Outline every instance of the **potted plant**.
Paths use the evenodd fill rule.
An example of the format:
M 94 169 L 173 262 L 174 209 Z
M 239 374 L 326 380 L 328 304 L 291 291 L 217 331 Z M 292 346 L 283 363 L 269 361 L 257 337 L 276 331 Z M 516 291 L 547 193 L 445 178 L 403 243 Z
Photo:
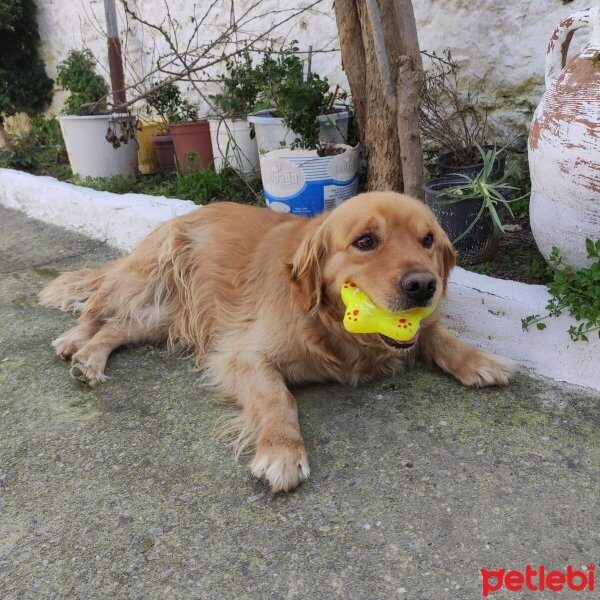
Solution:
M 180 90 L 174 83 L 160 85 L 155 83 L 153 91 L 146 95 L 146 102 L 150 114 L 155 113 L 160 121 L 159 131 L 150 137 L 162 172 L 171 173 L 176 170 L 175 150 L 169 128 L 169 124 L 181 120 L 180 111 L 189 111 L 188 106 L 192 109 L 188 102 L 182 99 Z
M 57 70 L 57 83 L 69 93 L 64 105 L 62 116 L 58 117 L 73 172 L 81 177 L 111 177 L 117 175 L 133 178 L 137 177 L 137 147 L 135 141 L 137 119 L 126 113 L 109 113 L 106 101 L 109 91 L 105 80 L 95 72 L 96 61 L 91 52 L 86 50 L 71 50 L 66 59 L 59 64 Z
M 321 134 L 322 126 L 317 117 L 332 104 L 338 90 L 330 94 L 328 81 L 314 74 L 304 80 L 300 60 L 288 51 L 276 60 L 267 55 L 264 62 L 266 75 L 259 96 L 270 101 L 275 108 L 269 119 L 279 118 L 283 126 L 284 140 L 271 137 L 269 143 L 261 142 L 258 123 L 252 115 L 248 120 L 254 122 L 257 129 L 261 174 L 266 203 L 271 209 L 309 216 L 334 207 L 344 200 L 356 194 L 358 182 L 359 157 L 358 146 L 354 148 L 341 143 L 323 141 Z M 265 146 L 277 149 L 262 153 Z
M 327 78 L 321 79 L 318 74 L 310 73 L 304 79 L 302 62 L 297 55 L 298 48 L 292 44 L 289 48 L 283 49 L 274 59 L 272 51 L 266 52 L 258 71 L 259 88 L 256 112 L 247 118 L 255 127 L 259 152 L 263 153 L 285 147 L 316 147 L 318 143 L 344 144 L 347 139 L 350 114 L 346 106 L 338 106 L 337 101 L 345 99 L 345 94 L 339 91 L 339 86 L 331 93 Z
M 254 128 L 248 121 L 247 115 L 254 110 L 262 80 L 262 73 L 260 67 L 254 66 L 249 53 L 245 53 L 226 62 L 227 73 L 220 76 L 221 92 L 212 96 L 220 112 L 219 117 L 209 118 L 210 132 L 216 170 L 230 167 L 247 180 L 255 178 L 259 170 L 259 161 L 258 150 Z
M 198 112 L 197 108 L 183 99 L 176 117 L 176 121 L 169 122 L 169 131 L 172 137 L 178 168 L 182 171 L 193 171 L 213 168 L 213 156 L 209 124 L 206 119 L 198 119 Z
M 501 211 L 505 210 L 514 218 L 510 204 L 521 199 L 507 200 L 508 194 L 517 188 L 506 183 L 509 172 L 498 178 L 493 177 L 499 155 L 504 149 L 486 149 L 477 144 L 482 169 L 474 176 L 463 173 L 448 175 L 427 181 L 424 186 L 425 200 L 433 211 L 440 224 L 455 246 L 463 263 L 472 264 L 486 260 L 494 254 L 498 245 L 498 234 L 505 232 L 501 218 Z
M 194 105 L 182 97 L 180 90 L 173 82 L 161 85 L 155 85 L 153 91 L 146 95 L 147 105 L 161 117 L 164 125 L 161 134 L 152 136 L 152 141 L 155 146 L 162 169 L 166 172 L 173 172 L 177 167 L 182 171 L 203 169 L 212 167 L 213 159 L 208 122 L 204 120 L 198 120 L 198 110 Z
M 424 138 L 432 145 L 446 149 L 436 160 L 439 175 L 461 174 L 474 177 L 484 168 L 479 149 L 492 150 L 493 146 L 487 144 L 489 133 L 486 111 L 481 107 L 479 99 L 485 83 L 485 79 L 471 78 L 467 86 L 461 85 L 458 74 L 458 66 L 448 49 L 440 56 L 435 53 L 427 54 L 431 61 L 431 67 L 426 70 L 421 93 L 420 128 Z M 502 178 L 505 171 L 505 153 L 496 153 L 495 160 L 490 176 L 494 179 Z

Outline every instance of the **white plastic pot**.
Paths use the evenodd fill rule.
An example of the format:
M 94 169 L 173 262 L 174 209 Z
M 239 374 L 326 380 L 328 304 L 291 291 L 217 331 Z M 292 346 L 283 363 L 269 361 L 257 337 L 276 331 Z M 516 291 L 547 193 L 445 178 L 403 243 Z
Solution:
M 268 109 L 248 116 L 248 122 L 254 124 L 259 153 L 263 153 L 291 146 L 298 136 L 295 132 L 286 127 L 281 118 L 273 116 L 273 110 Z M 349 116 L 348 110 L 341 110 L 330 114 L 318 116 L 319 128 L 319 138 L 322 143 L 345 144 L 347 140 Z
M 247 179 L 252 179 L 258 176 L 259 170 L 259 160 L 257 143 L 255 138 L 252 134 L 252 125 L 245 119 L 209 119 L 210 133 L 213 152 L 215 169 L 219 170 L 230 167 Z
M 127 114 L 114 114 L 112 115 L 73 116 L 58 116 L 72 171 L 80 177 L 111 177 L 118 175 L 130 178 L 137 178 L 137 145 L 134 140 L 129 140 L 127 144 L 122 144 L 116 149 L 105 138 L 109 126 L 118 128 L 115 131 L 119 132 L 117 121 L 127 118 Z
M 359 146 L 337 145 L 345 151 L 332 156 L 319 157 L 316 150 L 280 149 L 261 155 L 260 160 L 261 175 L 266 203 L 272 210 L 307 216 L 313 216 L 325 210 L 333 209 L 346 199 L 356 195 L 358 186 L 359 156 Z

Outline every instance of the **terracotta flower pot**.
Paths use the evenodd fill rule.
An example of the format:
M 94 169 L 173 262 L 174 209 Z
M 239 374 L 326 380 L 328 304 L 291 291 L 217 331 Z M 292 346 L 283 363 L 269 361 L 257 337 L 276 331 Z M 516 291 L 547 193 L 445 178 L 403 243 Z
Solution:
M 205 120 L 201 121 L 172 124 L 168 125 L 172 137 L 177 159 L 178 168 L 183 171 L 208 169 L 213 168 L 213 156 L 209 123 Z
M 169 134 L 165 134 L 161 135 L 155 135 L 151 136 L 151 141 L 155 149 L 161 171 L 165 173 L 171 173 L 176 170 L 175 157 L 175 149 L 173 143 L 172 136 Z

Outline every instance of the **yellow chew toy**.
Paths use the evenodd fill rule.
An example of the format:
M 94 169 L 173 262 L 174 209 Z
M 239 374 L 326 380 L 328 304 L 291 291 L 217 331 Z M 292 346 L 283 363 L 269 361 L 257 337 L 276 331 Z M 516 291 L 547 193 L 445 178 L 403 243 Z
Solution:
M 436 307 L 418 307 L 402 313 L 394 313 L 386 311 L 376 306 L 365 292 L 360 289 L 355 283 L 347 282 L 342 285 L 341 294 L 342 300 L 346 307 L 343 324 L 347 331 L 361 334 L 378 333 L 398 341 L 404 342 L 412 339 L 418 332 L 421 320 L 433 313 Z

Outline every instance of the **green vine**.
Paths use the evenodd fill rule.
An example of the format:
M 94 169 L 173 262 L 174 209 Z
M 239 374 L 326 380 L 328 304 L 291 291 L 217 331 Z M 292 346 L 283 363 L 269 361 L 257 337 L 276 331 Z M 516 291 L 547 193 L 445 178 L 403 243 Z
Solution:
M 591 266 L 576 270 L 568 266 L 564 266 L 562 257 L 558 248 L 554 247 L 549 260 L 552 266 L 556 268 L 554 279 L 547 287 L 552 297 L 546 307 L 548 312 L 545 316 L 535 315 L 530 315 L 522 319 L 523 330 L 527 331 L 530 326 L 535 324 L 538 330 L 542 330 L 546 328 L 545 320 L 549 317 L 556 317 L 561 315 L 565 310 L 578 321 L 582 321 L 577 326 L 573 325 L 569 328 L 569 335 L 573 341 L 589 341 L 588 334 L 596 331 L 600 337 L 600 240 L 586 239 L 585 243 L 588 256 L 592 261 Z

